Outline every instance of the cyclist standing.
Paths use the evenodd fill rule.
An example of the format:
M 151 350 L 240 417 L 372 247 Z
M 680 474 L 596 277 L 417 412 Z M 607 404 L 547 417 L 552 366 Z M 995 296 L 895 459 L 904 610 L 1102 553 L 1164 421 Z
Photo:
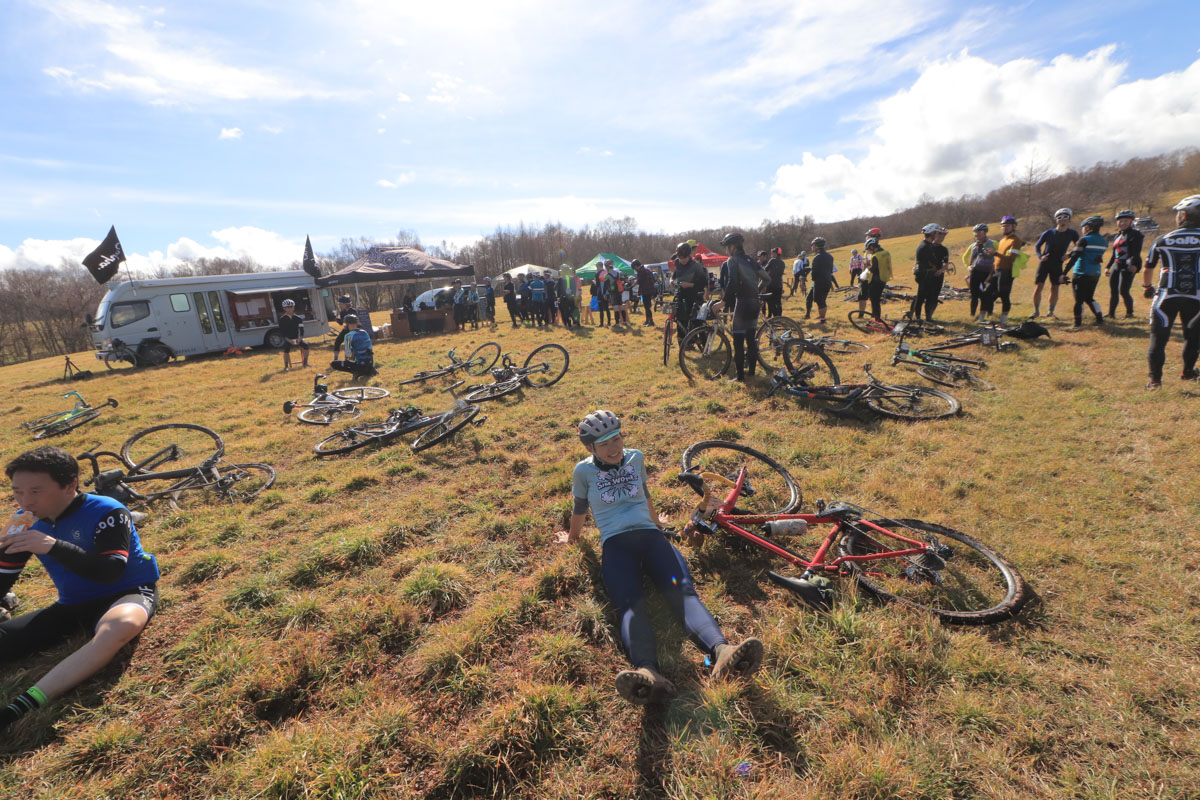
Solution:
M 1002 236 L 997 246 L 996 263 L 996 285 L 998 296 L 1001 301 L 1001 311 L 1000 326 L 1007 326 L 1009 313 L 1011 308 L 1011 292 L 1014 280 L 1013 271 L 1014 262 L 1019 255 L 1024 242 L 1016 232 L 1018 224 L 1014 217 L 1007 215 L 1001 219 Z
M 789 295 L 790 298 L 795 295 L 797 288 L 801 287 L 802 297 L 806 292 L 806 280 L 809 270 L 809 262 L 806 251 L 800 251 L 795 260 L 792 267 L 793 280 Z
M 1161 388 L 1162 371 L 1165 361 L 1165 349 L 1176 315 L 1180 317 L 1184 339 L 1182 380 L 1197 380 L 1198 376 L 1195 367 L 1200 350 L 1200 195 L 1190 195 L 1175 205 L 1177 229 L 1158 238 L 1150 249 L 1143 277 L 1145 297 L 1153 297 L 1150 322 L 1151 340 L 1148 356 L 1150 378 L 1146 388 L 1151 390 Z M 1151 273 L 1156 266 L 1160 266 L 1157 294 L 1151 284 Z
M 283 352 L 284 370 L 291 370 L 291 351 L 293 347 L 299 347 L 301 351 L 302 367 L 307 368 L 310 348 L 304 339 L 303 319 L 295 314 L 295 301 L 289 298 L 284 300 L 281 305 L 285 314 L 279 318 L 278 325 L 281 334 L 284 338 Z
M 1135 275 L 1141 269 L 1142 263 L 1141 253 L 1144 237 L 1142 233 L 1132 226 L 1136 214 L 1131 210 L 1127 209 L 1119 212 L 1117 216 L 1118 233 L 1113 242 L 1113 251 L 1103 273 L 1109 277 L 1110 293 L 1109 318 L 1114 320 L 1119 298 L 1124 300 L 1126 312 L 1123 318 L 1128 319 L 1134 317 L 1132 296 L 1130 290 Z
M 692 246 L 686 242 L 681 242 L 677 246 L 674 259 L 675 305 L 675 319 L 683 334 L 689 331 L 699 303 L 707 296 L 708 278 L 708 271 L 699 261 L 692 256 Z
M 639 296 L 644 307 L 645 319 L 642 326 L 655 326 L 652 314 L 653 304 L 656 288 L 655 274 L 639 260 L 635 259 L 631 262 L 636 272 L 636 283 Z
M 859 309 L 860 313 L 865 311 L 867 300 L 870 299 L 873 319 L 882 320 L 881 307 L 884 288 L 892 276 L 891 254 L 883 249 L 876 239 L 868 239 L 865 246 L 868 261 L 867 266 L 860 278 Z
M 1061 208 L 1055 212 L 1055 226 L 1044 231 L 1035 243 L 1035 252 L 1039 259 L 1039 265 L 1035 280 L 1036 285 L 1033 296 L 1034 312 L 1030 319 L 1039 318 L 1043 285 L 1049 279 L 1050 285 L 1049 308 L 1048 318 L 1054 319 L 1060 283 L 1064 283 L 1062 264 L 1067 253 L 1079 239 L 1079 233 L 1069 227 L 1073 215 L 1070 208 Z
M 932 319 L 933 310 L 936 305 L 937 295 L 940 291 L 944 269 L 935 239 L 942 226 L 931 222 L 922 228 L 923 240 L 916 249 L 913 274 L 918 286 L 916 295 L 911 302 L 907 318 L 920 320 L 923 307 L 925 308 L 927 318 Z
M 1074 308 L 1074 329 L 1082 328 L 1082 309 L 1086 305 L 1095 313 L 1095 325 L 1103 325 L 1103 317 L 1100 305 L 1093 297 L 1100 278 L 1104 254 L 1108 246 L 1108 240 L 1100 233 L 1104 220 L 1098 216 L 1090 216 L 1082 222 L 1084 236 L 1077 242 L 1072 252 L 1068 265 L 1074 265 L 1070 272 L 1075 299 Z
M 781 256 L 782 250 L 777 247 L 771 254 L 764 267 L 769 277 L 769 281 L 767 289 L 767 298 L 768 316 L 773 317 L 782 316 L 782 298 L 784 275 L 786 271 L 786 266 Z
M 520 311 L 516 293 L 516 289 L 510 276 L 506 273 L 502 277 L 503 282 L 502 287 L 502 298 L 508 311 L 513 327 L 516 328 L 520 327 L 519 322 Z
M 979 223 L 973 227 L 974 241 L 963 254 L 963 261 L 969 272 L 968 276 L 970 295 L 970 316 L 975 317 L 978 308 L 977 322 L 982 323 L 992 313 L 994 301 L 993 284 L 996 242 L 987 237 L 989 229 L 985 223 Z
M 857 285 L 859 277 L 865 266 L 865 262 L 863 257 L 857 248 L 851 250 L 851 256 L 849 264 L 850 282 L 851 286 Z
M 42 447 L 19 455 L 5 466 L 15 500 L 25 512 L 0 540 L 0 597 L 4 596 L 16 581 L 32 554 L 37 556 L 58 591 L 57 603 L 0 623 L 0 662 L 20 659 L 55 646 L 81 632 L 91 638 L 53 668 L 6 707 L 0 707 L 0 732 L 31 711 L 58 697 L 98 671 L 143 630 L 157 608 L 159 571 L 154 557 L 142 550 L 130 511 L 110 497 L 79 492 L 78 461 L 58 447 Z
M 729 644 L 717 623 L 697 595 L 694 581 L 680 552 L 667 540 L 648 489 L 644 454 L 639 450 L 625 448 L 620 420 L 611 411 L 598 410 L 586 416 L 578 425 L 579 438 L 590 456 L 576 464 L 573 474 L 573 507 L 568 529 L 556 532 L 556 542 L 571 545 L 579 541 L 589 507 L 601 538 L 601 573 L 604 587 L 617 613 L 623 648 L 633 668 L 619 672 L 615 682 L 617 693 L 636 706 L 673 696 L 676 687 L 660 672 L 654 632 L 643 601 L 643 576 L 648 576 L 696 645 L 712 659 L 714 679 L 754 673 L 762 663 L 763 647 L 761 641 L 752 637 L 735 646 Z
M 826 323 L 827 304 L 827 298 L 834 281 L 834 261 L 832 255 L 826 252 L 826 240 L 822 237 L 815 237 L 810 244 L 815 254 L 812 260 L 812 285 L 806 297 L 806 308 L 805 319 L 810 318 L 812 306 L 815 302 L 817 306 L 819 315 L 818 324 L 823 327 Z
M 769 274 L 745 254 L 743 234 L 731 231 L 720 240 L 730 258 L 725 262 L 730 281 L 725 289 L 724 300 L 726 308 L 733 308 L 734 314 L 731 326 L 737 381 L 744 381 L 747 373 L 751 376 L 755 375 L 757 363 L 757 321 L 761 310 L 760 285 L 769 282 Z

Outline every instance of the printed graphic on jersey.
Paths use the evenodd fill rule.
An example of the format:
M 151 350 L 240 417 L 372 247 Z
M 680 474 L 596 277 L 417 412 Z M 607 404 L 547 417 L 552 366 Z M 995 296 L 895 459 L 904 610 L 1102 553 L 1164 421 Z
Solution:
M 597 488 L 604 503 L 611 504 L 619 500 L 639 497 L 641 490 L 640 474 L 633 464 L 627 464 L 615 470 L 600 471 L 597 476 Z

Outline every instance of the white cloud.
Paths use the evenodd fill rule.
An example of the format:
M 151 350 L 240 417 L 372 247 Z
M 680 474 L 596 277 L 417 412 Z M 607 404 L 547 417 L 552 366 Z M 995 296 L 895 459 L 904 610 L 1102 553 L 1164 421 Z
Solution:
M 586 146 L 581 146 L 577 149 L 579 153 L 586 156 L 605 157 L 610 157 L 614 154 L 611 150 Z
M 275 135 L 281 134 L 284 130 L 282 127 L 278 126 L 264 124 L 260 126 L 261 130 L 267 133 Z
M 407 94 L 403 92 L 396 93 L 395 101 L 405 103 L 411 102 L 411 97 Z
M 413 182 L 416 177 L 415 172 L 411 171 L 407 171 L 399 174 L 392 180 L 385 179 L 381 179 L 376 182 L 378 186 L 385 188 L 393 189 Z
M 871 128 L 857 153 L 804 154 L 799 162 L 778 167 L 772 184 L 771 207 L 776 216 L 807 214 L 826 220 L 889 212 L 912 204 L 924 194 L 940 197 L 985 192 L 1002 184 L 1033 159 L 1058 171 L 1108 160 L 1156 154 L 1196 143 L 1195 132 L 1200 129 L 1200 59 L 1184 70 L 1142 80 L 1125 80 L 1126 64 L 1114 60 L 1115 47 L 1108 46 L 1079 57 L 1062 54 L 1048 63 L 1019 59 L 997 64 L 964 52 L 929 65 L 912 85 L 876 103 Z
M 243 138 L 243 132 L 240 128 L 234 127 L 232 128 L 222 128 L 220 132 L 219 139 L 224 140 L 234 140 Z

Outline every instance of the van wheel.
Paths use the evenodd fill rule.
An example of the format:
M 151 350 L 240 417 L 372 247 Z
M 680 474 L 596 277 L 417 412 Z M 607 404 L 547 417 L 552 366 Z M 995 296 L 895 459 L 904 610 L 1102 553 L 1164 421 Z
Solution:
M 166 363 L 171 359 L 173 354 L 168 347 L 160 343 L 147 343 L 139 348 L 138 356 L 141 363 L 147 366 L 156 366 Z
M 281 349 L 285 343 L 285 338 L 278 329 L 271 329 L 266 334 L 264 338 L 264 346 L 275 349 Z

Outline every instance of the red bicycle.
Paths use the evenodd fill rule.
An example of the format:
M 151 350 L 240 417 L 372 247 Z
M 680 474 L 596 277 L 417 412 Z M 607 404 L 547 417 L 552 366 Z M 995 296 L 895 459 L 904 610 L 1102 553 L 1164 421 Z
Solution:
M 702 497 L 683 531 L 683 539 L 695 543 L 720 531 L 731 533 L 801 569 L 800 577 L 790 577 L 768 570 L 770 580 L 796 593 L 807 604 L 822 611 L 831 608 L 833 597 L 828 576 L 852 576 L 858 585 L 879 598 L 931 612 L 949 624 L 989 624 L 1012 618 L 1032 596 L 1022 576 L 1002 555 L 963 532 L 917 519 L 883 517 L 850 502 L 817 503 L 816 514 L 795 513 L 801 498 L 798 483 L 776 460 L 741 444 L 710 440 L 692 444 L 682 455 L 683 472 L 677 476 Z M 833 525 L 809 559 L 779 541 L 805 534 L 811 525 Z

